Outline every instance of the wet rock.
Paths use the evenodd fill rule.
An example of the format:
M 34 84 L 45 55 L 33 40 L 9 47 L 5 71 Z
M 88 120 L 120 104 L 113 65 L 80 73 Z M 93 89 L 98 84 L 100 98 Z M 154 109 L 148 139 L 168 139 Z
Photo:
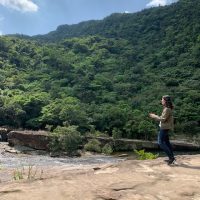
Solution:
M 13 149 L 5 149 L 5 152 L 13 153 L 18 154 L 22 153 L 21 152 L 17 150 Z
M 63 156 L 72 157 L 81 157 L 82 156 L 82 152 L 78 150 L 70 153 L 66 152 L 50 152 L 49 156 L 50 155 L 52 157 L 65 157 Z
M 50 152 L 50 157 L 59 157 L 60 155 L 60 153 L 58 152 Z
M 119 155 L 117 156 L 119 157 L 128 157 L 128 154 L 121 154 Z

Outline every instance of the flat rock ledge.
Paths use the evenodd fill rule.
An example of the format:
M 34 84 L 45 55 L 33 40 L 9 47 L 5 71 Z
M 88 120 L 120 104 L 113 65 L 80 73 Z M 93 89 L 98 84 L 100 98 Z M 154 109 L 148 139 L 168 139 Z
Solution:
M 69 169 L 65 166 L 60 167 L 42 168 L 44 174 L 35 176 L 33 180 L 29 181 L 25 179 L 20 181 L 0 182 L 0 200 L 41 200 L 45 199 L 52 200 L 131 200 L 200 200 L 200 159 L 199 155 L 192 155 L 182 156 L 176 156 L 176 163 L 172 166 L 167 165 L 163 160 L 167 158 L 158 158 L 154 160 L 147 160 L 143 161 L 137 160 L 129 160 L 115 164 L 92 166 L 88 166 L 88 169 L 81 166 L 78 168 Z M 7 175 L 11 172 L 3 168 L 2 173 Z M 39 173 L 40 168 L 37 168 Z
M 109 143 L 117 150 L 122 151 L 131 151 L 135 149 L 141 150 L 139 149 L 154 150 L 158 150 L 159 148 L 159 147 L 156 141 L 150 141 L 131 139 L 117 139 L 102 137 L 95 137 L 98 141 L 100 141 L 102 145 L 106 145 L 104 144 Z M 200 145 L 198 144 L 182 141 L 172 140 L 171 142 L 174 150 L 180 151 L 184 150 L 185 151 L 199 151 L 200 149 Z M 95 138 L 94 137 L 93 137 L 87 137 L 87 140 L 90 140 Z

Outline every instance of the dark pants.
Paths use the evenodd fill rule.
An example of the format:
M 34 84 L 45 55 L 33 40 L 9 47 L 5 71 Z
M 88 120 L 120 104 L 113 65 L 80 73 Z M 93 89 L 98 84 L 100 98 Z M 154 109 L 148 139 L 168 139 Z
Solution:
M 166 153 L 169 158 L 170 159 L 174 159 L 174 156 L 172 147 L 169 140 L 169 136 L 168 134 L 169 130 L 167 129 L 160 129 L 158 136 L 158 143 L 161 149 L 164 149 L 162 150 Z

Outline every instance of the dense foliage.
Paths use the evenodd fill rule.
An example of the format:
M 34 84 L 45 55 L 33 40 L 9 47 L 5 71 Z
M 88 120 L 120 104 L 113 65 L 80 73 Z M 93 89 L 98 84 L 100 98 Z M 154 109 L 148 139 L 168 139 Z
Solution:
M 28 37 L 0 37 L 0 125 L 6 125 L 34 129 L 43 129 L 48 125 L 54 128 L 65 124 L 78 127 L 78 131 L 82 133 L 100 131 L 116 138 L 120 137 L 153 139 L 156 134 L 156 124 L 148 118 L 148 112 L 160 113 L 162 109 L 160 101 L 162 95 L 167 94 L 174 96 L 176 126 L 175 133 L 180 134 L 198 135 L 200 131 L 199 125 L 200 119 L 200 97 L 199 88 L 200 66 L 200 25 L 199 21 L 200 13 L 200 2 L 196 0 L 180 0 L 179 2 L 170 6 L 149 9 L 135 14 L 114 14 L 101 21 L 92 21 L 70 26 L 61 26 L 53 34 L 32 38 L 31 42 Z M 39 39 L 39 41 L 49 41 L 46 43 L 39 43 L 33 39 Z

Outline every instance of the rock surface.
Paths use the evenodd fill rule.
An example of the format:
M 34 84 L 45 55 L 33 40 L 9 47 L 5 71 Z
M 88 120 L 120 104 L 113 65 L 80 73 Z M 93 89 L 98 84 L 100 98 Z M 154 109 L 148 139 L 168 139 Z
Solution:
M 147 160 L 143 161 L 135 160 L 127 160 L 117 164 L 93 166 L 87 167 L 82 167 L 71 169 L 64 167 L 54 167 L 43 169 L 43 173 L 42 176 L 38 175 L 31 181 L 25 180 L 0 183 L 0 199 L 3 200 L 44 200 L 42 199 L 54 200 L 135 200 L 200 200 L 200 155 L 183 155 L 177 156 L 177 160 L 175 164 L 169 167 L 164 161 L 165 158 L 159 158 L 155 160 Z
M 135 149 L 140 150 L 140 149 L 153 150 L 158 150 L 159 148 L 157 141 L 149 141 L 133 139 L 124 139 L 126 138 L 120 139 L 114 139 L 110 137 L 96 137 L 94 138 L 101 142 L 102 145 L 104 145 L 107 143 L 111 144 L 116 151 L 131 151 Z M 200 150 L 200 145 L 190 142 L 184 141 L 172 140 L 171 143 L 173 147 L 174 151 L 175 150 L 193 151 Z M 87 137 L 87 140 L 89 140 L 93 139 L 93 137 Z
M 21 145 L 40 150 L 49 150 L 48 144 L 50 140 L 50 137 L 47 131 L 30 131 L 26 130 L 28 131 L 10 131 L 7 135 L 9 144 L 12 146 Z M 95 137 L 101 144 L 103 146 L 107 143 L 108 143 L 112 146 L 115 151 L 131 151 L 135 149 L 139 150 L 141 149 L 152 150 L 156 150 L 160 149 L 156 141 L 150 141 L 131 139 L 118 139 L 114 140 L 113 138 L 109 137 Z M 186 150 L 184 151 L 200 150 L 200 145 L 183 141 L 171 141 L 174 150 Z M 84 137 L 83 139 L 83 143 L 87 143 L 90 140 L 95 138 L 92 137 Z
M 0 141 L 2 141 L 7 142 L 8 138 L 8 136 L 7 136 L 10 131 L 10 129 L 2 127 L 0 127 Z
M 42 131 L 12 131 L 8 133 L 8 141 L 11 146 L 22 145 L 20 146 L 25 146 L 40 150 L 48 150 L 48 146 L 49 140 L 48 132 Z

